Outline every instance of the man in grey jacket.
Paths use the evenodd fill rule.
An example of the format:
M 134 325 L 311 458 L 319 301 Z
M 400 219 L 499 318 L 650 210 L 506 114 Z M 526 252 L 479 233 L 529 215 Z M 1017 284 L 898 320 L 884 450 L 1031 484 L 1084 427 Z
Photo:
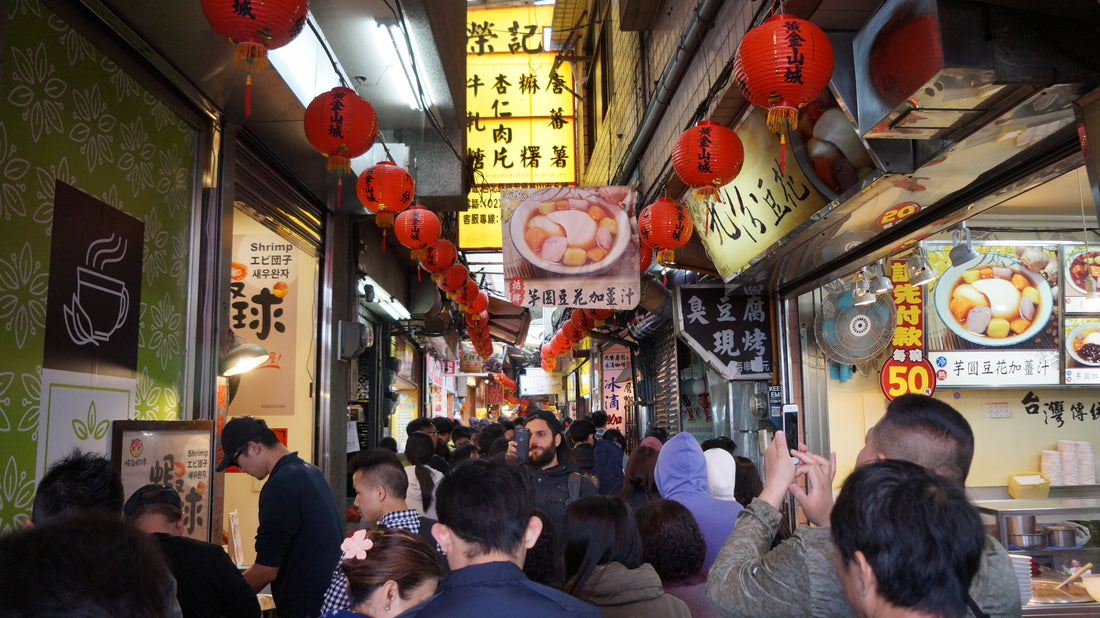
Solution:
M 725 616 L 813 616 L 828 617 L 853 615 L 833 567 L 834 548 L 829 527 L 832 504 L 832 482 L 835 471 L 835 454 L 828 459 L 804 451 L 787 453 L 783 434 L 778 431 L 772 445 L 764 455 L 765 488 L 741 514 L 708 574 L 707 598 Z M 916 463 L 962 485 L 968 473 L 973 453 L 973 433 L 965 418 L 952 407 L 930 397 L 912 394 L 899 397 L 889 404 L 885 415 L 867 434 L 865 446 L 858 456 L 856 466 L 882 459 L 899 459 Z M 987 535 L 980 568 L 969 589 L 970 596 L 987 616 L 1020 616 L 1021 601 L 1013 567 L 1004 547 Z M 813 526 L 799 527 L 791 537 L 772 549 L 771 543 L 782 519 L 780 509 L 789 488 Z M 798 474 L 806 474 L 809 486 L 808 493 L 793 482 Z M 802 462 L 796 466 L 791 459 L 795 453 Z

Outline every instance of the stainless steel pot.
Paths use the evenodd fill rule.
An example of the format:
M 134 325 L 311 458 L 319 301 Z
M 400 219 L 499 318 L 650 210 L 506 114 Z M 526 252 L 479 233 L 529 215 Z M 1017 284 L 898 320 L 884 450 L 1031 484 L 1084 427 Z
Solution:
M 1007 535 L 1014 535 L 1031 534 L 1036 533 L 1037 529 L 1036 524 L 1036 519 L 1034 515 L 1012 515 L 1004 517 L 1005 526 Z
M 1061 548 L 1074 547 L 1077 545 L 1076 538 L 1076 530 L 1068 526 L 1049 526 L 1044 529 L 1047 535 L 1048 546 Z
M 1047 538 L 1045 533 L 1041 532 L 1035 532 L 1027 534 L 1010 534 L 1006 537 L 1009 543 L 1023 549 L 1038 549 L 1046 547 L 1047 543 Z

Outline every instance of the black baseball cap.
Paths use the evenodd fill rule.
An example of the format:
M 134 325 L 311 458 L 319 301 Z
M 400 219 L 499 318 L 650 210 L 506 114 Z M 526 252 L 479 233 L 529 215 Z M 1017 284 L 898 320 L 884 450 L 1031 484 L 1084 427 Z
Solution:
M 218 472 L 224 471 L 229 465 L 236 465 L 236 460 L 244 446 L 251 442 L 261 442 L 269 436 L 274 436 L 274 432 L 269 428 L 264 420 L 249 416 L 242 416 L 228 420 L 223 429 L 220 437 L 223 454 L 223 458 L 216 468 Z
M 182 502 L 178 493 L 172 486 L 165 484 L 147 484 L 135 491 L 126 502 L 123 509 L 124 515 L 130 516 L 144 506 L 163 503 L 182 509 Z

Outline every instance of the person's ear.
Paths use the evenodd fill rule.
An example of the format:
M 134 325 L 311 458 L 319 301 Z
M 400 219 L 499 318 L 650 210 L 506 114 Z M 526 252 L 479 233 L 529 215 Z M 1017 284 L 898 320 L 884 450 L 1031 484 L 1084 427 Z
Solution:
M 399 597 L 399 588 L 397 582 L 391 579 L 386 581 L 381 587 L 384 597 L 383 597 L 387 608 L 395 604 L 396 601 Z
M 377 485 L 375 488 L 375 494 L 378 501 L 380 503 L 385 501 L 387 497 L 388 493 L 385 487 L 381 485 Z
M 176 534 L 182 536 L 184 533 L 184 521 L 182 516 L 175 521 Z
M 555 449 L 561 445 L 563 437 L 561 433 L 555 435 L 555 439 L 554 446 Z
M 432 527 L 431 532 L 436 541 L 446 554 L 450 555 L 454 547 L 454 540 L 452 531 L 446 525 L 439 523 L 435 523 Z
M 862 551 L 856 550 L 853 556 L 853 563 L 857 570 L 856 576 L 857 590 L 861 597 L 868 598 L 872 597 L 877 594 L 877 578 L 871 566 Z
M 526 549 L 531 549 L 536 543 L 543 529 L 543 523 L 541 519 L 535 515 L 529 518 L 527 527 L 524 534 L 524 545 Z
M 881 452 L 877 452 L 875 456 L 876 457 L 876 461 L 883 461 L 887 459 L 889 459 L 888 458 L 886 454 Z

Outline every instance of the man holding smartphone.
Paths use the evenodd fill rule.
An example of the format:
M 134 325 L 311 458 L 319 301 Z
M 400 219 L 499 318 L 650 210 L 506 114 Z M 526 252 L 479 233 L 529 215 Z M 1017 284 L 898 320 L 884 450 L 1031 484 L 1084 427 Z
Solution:
M 575 465 L 565 458 L 565 446 L 562 425 L 554 414 L 540 409 L 529 413 L 524 427 L 530 431 L 527 466 L 535 489 L 535 506 L 546 512 L 558 531 L 562 529 L 567 506 L 581 497 L 596 494 L 596 488 L 593 482 L 581 475 Z M 514 440 L 509 442 L 509 453 L 519 458 L 518 443 Z

